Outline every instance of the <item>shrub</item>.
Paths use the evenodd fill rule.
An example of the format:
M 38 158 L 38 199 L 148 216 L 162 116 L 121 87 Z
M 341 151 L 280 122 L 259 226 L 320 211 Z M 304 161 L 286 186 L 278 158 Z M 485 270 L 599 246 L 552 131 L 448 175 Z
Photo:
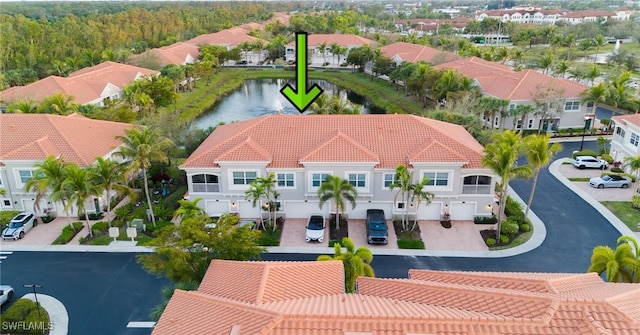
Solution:
M 42 216 L 40 217 L 43 223 L 49 223 L 56 219 L 56 217 L 51 215 L 45 215 L 47 216 Z
M 101 221 L 92 225 L 92 232 L 95 236 L 96 235 L 107 232 L 109 227 L 109 226 L 108 222 L 102 221 Z
M 624 173 L 624 170 L 619 167 L 611 167 L 610 170 L 613 173 Z
M 479 224 L 493 224 L 497 223 L 497 217 L 494 215 L 490 216 L 475 216 L 474 219 L 474 223 Z
M 166 221 L 162 220 L 164 221 L 157 221 L 156 224 L 156 228 L 155 226 L 154 228 L 152 224 L 147 224 L 147 231 L 148 231 L 153 234 L 156 235 L 162 230 L 167 227 L 173 226 L 175 224 L 174 223 L 170 221 Z
M 425 248 L 424 243 L 423 241 L 417 240 L 397 240 L 398 248 L 401 249 L 423 249 Z
M 105 215 L 101 212 L 99 213 L 89 213 L 88 216 L 89 220 L 99 220 L 103 218 L 104 216 Z M 79 220 L 85 220 L 86 218 L 85 214 L 83 214 L 78 217 Z
M 13 217 L 20 213 L 20 211 L 12 210 L 9 210 L 5 211 L 0 211 L 0 225 L 2 228 L 3 229 L 5 225 L 6 225 L 10 222 Z
M 640 194 L 634 194 L 632 197 L 632 208 L 640 209 Z
M 502 222 L 500 230 L 501 234 L 503 234 L 509 237 L 514 236 L 518 233 L 519 229 L 519 223 L 514 221 L 510 219 L 503 222 Z
M 530 225 L 526 223 L 521 223 L 519 227 L 521 232 L 526 232 L 530 231 Z
M 496 241 L 497 242 L 495 238 L 487 238 L 485 242 L 487 246 L 491 247 L 496 245 Z
M 590 156 L 597 157 L 598 155 L 599 154 L 594 151 L 589 149 L 584 149 L 584 150 L 573 153 L 572 158 L 574 159 L 578 156 Z
M 610 164 L 614 163 L 613 162 L 613 157 L 610 155 L 605 153 L 601 155 L 601 159 L 602 159 L 606 161 Z
M 83 222 L 74 222 L 72 224 L 75 230 L 76 231 L 73 230 L 67 225 L 63 228 L 61 233 L 57 239 L 52 243 L 55 244 L 66 244 L 74 238 L 77 233 L 81 230 L 83 226 Z
M 503 244 L 508 244 L 510 240 L 510 238 L 508 236 L 504 235 L 501 234 L 500 237 L 500 243 Z
M 129 214 L 132 210 L 133 206 L 131 203 L 128 203 L 124 205 L 119 207 L 114 210 L 113 211 L 117 218 L 122 219 L 120 220 L 125 220 Z
M 112 221 L 111 224 L 114 227 L 122 227 L 124 226 L 124 222 L 122 220 L 116 219 Z
M 601 178 L 602 177 L 609 175 L 618 175 L 630 178 L 632 182 L 635 182 L 635 176 L 627 173 L 616 173 L 604 172 L 601 174 Z
M 15 324 L 17 327 L 16 332 L 20 334 L 38 334 L 49 333 L 44 330 L 48 329 L 50 320 L 49 316 L 45 309 L 41 306 L 39 306 L 32 300 L 23 298 L 18 300 L 2 314 L 2 324 L 9 323 Z

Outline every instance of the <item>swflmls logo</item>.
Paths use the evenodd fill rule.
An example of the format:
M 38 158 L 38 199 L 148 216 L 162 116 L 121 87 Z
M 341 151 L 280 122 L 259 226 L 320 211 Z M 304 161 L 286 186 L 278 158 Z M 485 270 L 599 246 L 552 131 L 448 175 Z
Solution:
M 34 331 L 32 330 L 41 331 L 54 330 L 54 324 L 51 322 L 27 322 L 23 321 L 15 322 L 9 322 L 3 321 L 0 327 L 3 332 L 10 331 L 22 332 L 29 331 Z
M 313 84 L 311 88 L 307 89 L 308 81 L 307 47 L 307 32 L 296 32 L 296 38 L 295 52 L 296 58 L 296 89 L 292 88 L 290 84 L 286 83 L 280 91 L 298 110 L 301 114 L 324 92 L 317 84 Z

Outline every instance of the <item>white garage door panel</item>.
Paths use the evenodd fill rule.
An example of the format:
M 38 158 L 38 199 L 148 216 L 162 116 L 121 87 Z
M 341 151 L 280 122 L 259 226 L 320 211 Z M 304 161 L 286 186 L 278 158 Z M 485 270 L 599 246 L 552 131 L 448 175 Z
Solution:
M 229 201 L 206 201 L 206 211 L 208 215 L 223 213 L 228 213 L 230 205 Z
M 255 207 L 252 206 L 252 202 L 244 201 L 240 201 L 239 204 L 239 211 L 241 218 L 260 218 L 261 213 L 261 209 L 259 203 L 258 204 L 257 202 Z
M 439 220 L 441 215 L 441 203 L 432 203 L 428 205 L 421 204 L 419 209 L 418 212 L 418 219 L 423 220 Z
M 476 203 L 472 202 L 473 203 L 452 203 L 451 205 L 450 216 L 451 220 L 473 220 L 474 216 Z
M 323 207 L 324 211 L 320 209 L 318 202 L 285 202 L 285 210 L 287 218 L 308 218 L 310 214 L 315 213 L 321 213 L 325 214 L 325 217 L 328 217 L 328 211 L 329 205 L 327 202 Z

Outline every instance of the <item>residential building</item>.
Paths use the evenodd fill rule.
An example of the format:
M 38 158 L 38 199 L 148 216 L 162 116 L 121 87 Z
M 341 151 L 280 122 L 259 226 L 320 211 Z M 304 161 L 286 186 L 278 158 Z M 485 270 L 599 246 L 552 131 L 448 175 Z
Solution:
M 409 270 L 409 279 L 390 279 L 361 277 L 357 279 L 357 293 L 344 294 L 344 269 L 341 261 L 281 262 L 248 262 L 213 260 L 197 291 L 175 290 L 153 331 L 152 335 L 195 334 L 265 334 L 369 335 L 380 334 L 419 335 L 446 335 L 457 334 L 476 335 L 499 334 L 566 335 L 608 334 L 613 335 L 640 335 L 640 284 L 606 283 L 595 273 L 544 273 L 466 272 L 419 270 Z
M 595 22 L 600 21 L 605 22 L 608 20 L 629 20 L 633 12 L 629 10 L 620 10 L 612 11 L 600 10 L 572 11 L 555 9 L 549 10 L 528 6 L 521 6 L 508 9 L 496 10 L 480 10 L 476 12 L 475 21 L 481 21 L 488 18 L 495 19 L 505 22 L 510 22 L 530 24 L 551 25 L 557 22 L 562 22 L 572 24 L 577 24 L 587 22 Z
M 218 45 L 223 46 L 230 50 L 241 45 L 243 43 L 254 43 L 260 40 L 266 45 L 266 41 L 259 39 L 248 34 L 248 30 L 238 27 L 226 29 L 213 33 L 200 35 L 185 42 L 186 43 L 198 46 L 199 45 Z
M 582 11 L 568 12 L 559 17 L 558 16 L 558 21 L 567 23 L 572 24 L 578 24 L 588 22 L 606 22 L 609 20 L 613 20 L 624 21 L 629 20 L 633 11 L 627 10 L 605 11 L 588 10 Z
M 376 45 L 376 42 L 354 34 L 309 34 L 307 38 L 307 52 L 312 57 L 322 57 L 319 46 L 323 44 L 327 47 L 324 56 L 330 62 L 335 61 L 336 56 L 329 49 L 332 44 L 336 44 L 347 49 L 346 53 L 340 56 L 343 61 L 346 57 L 351 49 L 361 47 L 368 45 L 372 47 Z M 285 45 L 285 57 L 287 61 L 296 61 L 295 46 L 295 40 Z
M 397 42 L 379 48 L 382 55 L 393 60 L 396 65 L 399 65 L 403 62 L 417 63 L 421 61 L 436 65 L 456 60 L 459 58 L 456 54 L 421 45 L 403 42 Z
M 566 79 L 549 76 L 533 70 L 514 71 L 509 67 L 499 63 L 491 62 L 475 57 L 470 57 L 434 66 L 438 69 L 452 69 L 465 76 L 474 80 L 484 95 L 510 101 L 509 105 L 503 113 L 487 114 L 483 118 L 487 126 L 495 128 L 518 129 L 539 129 L 550 132 L 565 128 L 583 128 L 585 124 L 585 118 L 595 119 L 595 112 L 593 103 L 583 102 L 581 95 L 588 87 Z M 524 115 L 515 115 L 517 105 L 530 105 L 533 109 L 531 113 Z
M 270 115 L 219 126 L 180 167 L 187 174 L 189 199 L 204 198 L 199 204 L 210 215 L 226 212 L 236 213 L 243 218 L 260 218 L 263 214 L 259 205 L 255 207 L 245 196 L 251 182 L 272 172 L 276 177 L 281 214 L 289 218 L 306 218 L 310 213 L 319 212 L 328 216 L 336 211 L 331 201 L 320 207 L 317 192 L 322 182 L 330 175 L 347 180 L 356 187 L 358 194 L 356 207 L 346 206 L 349 218 L 364 219 L 366 210 L 372 208 L 383 209 L 388 218 L 407 212 L 422 220 L 437 220 L 446 212 L 454 220 L 471 220 L 478 215 L 491 215 L 496 178 L 490 170 L 481 166 L 483 147 L 461 126 L 412 115 Z M 427 177 L 431 180 L 424 190 L 436 194 L 431 204 L 405 203 L 391 187 L 397 165 L 405 165 L 412 171 L 414 184 Z
M 463 33 L 467 25 L 473 19 L 464 17 L 457 17 L 450 19 L 430 19 L 424 18 L 395 20 L 394 24 L 397 29 L 401 31 L 404 31 L 410 34 L 415 34 L 421 36 L 427 34 L 437 34 L 440 28 L 446 25 L 450 26 L 457 33 Z
M 628 115 L 618 115 L 612 117 L 612 127 L 614 127 L 613 135 L 610 146 L 610 153 L 614 161 L 618 161 L 623 162 L 626 157 L 640 155 L 640 150 L 639 146 L 640 140 L 640 114 L 630 114 Z
M 191 44 L 182 42 L 178 42 L 171 45 L 158 48 L 154 48 L 132 57 L 129 62 L 132 64 L 139 66 L 143 63 L 148 62 L 155 62 L 159 68 L 163 67 L 170 64 L 180 65 L 191 64 L 197 60 L 199 52 L 198 46 Z
M 80 105 L 86 105 L 91 104 L 99 106 L 103 105 L 104 100 L 122 98 L 125 86 L 138 79 L 158 75 L 158 71 L 138 67 L 114 62 L 107 61 L 98 65 L 73 72 L 68 77 L 50 76 L 25 86 L 16 86 L 0 92 L 0 100 L 4 106 L 19 101 L 30 101 L 39 102 L 51 95 L 60 94 L 73 97 L 73 102 Z
M 0 197 L 0 210 L 19 210 L 34 211 L 36 192 L 27 192 L 24 187 L 26 182 L 34 176 L 35 164 L 44 161 L 48 156 L 61 157 L 68 163 L 76 163 L 83 167 L 93 164 L 97 157 L 109 158 L 114 154 L 121 143 L 115 136 L 125 136 L 125 130 L 131 128 L 130 124 L 90 119 L 78 114 L 64 116 L 45 114 L 0 114 L 0 187 L 5 189 L 7 194 Z M 35 212 L 41 216 L 46 208 L 54 208 L 60 217 L 64 215 L 63 206 L 59 203 L 53 203 L 45 197 L 39 205 L 41 209 Z M 103 204 L 107 200 L 100 197 L 98 203 Z M 94 208 L 92 204 L 87 208 Z M 122 161 L 119 157 L 113 158 Z M 70 213 L 75 214 L 75 209 Z

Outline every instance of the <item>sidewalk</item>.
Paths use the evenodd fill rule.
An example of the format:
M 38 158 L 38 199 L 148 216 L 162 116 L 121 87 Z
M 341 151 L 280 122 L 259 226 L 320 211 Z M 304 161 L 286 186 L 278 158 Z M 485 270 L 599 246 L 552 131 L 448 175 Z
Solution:
M 37 294 L 37 302 L 46 310 L 49 315 L 50 321 L 50 330 L 49 335 L 67 335 L 68 331 L 69 317 L 66 309 L 60 301 L 51 296 L 43 294 Z M 29 293 L 22 297 L 36 302 L 35 297 L 33 293 Z

